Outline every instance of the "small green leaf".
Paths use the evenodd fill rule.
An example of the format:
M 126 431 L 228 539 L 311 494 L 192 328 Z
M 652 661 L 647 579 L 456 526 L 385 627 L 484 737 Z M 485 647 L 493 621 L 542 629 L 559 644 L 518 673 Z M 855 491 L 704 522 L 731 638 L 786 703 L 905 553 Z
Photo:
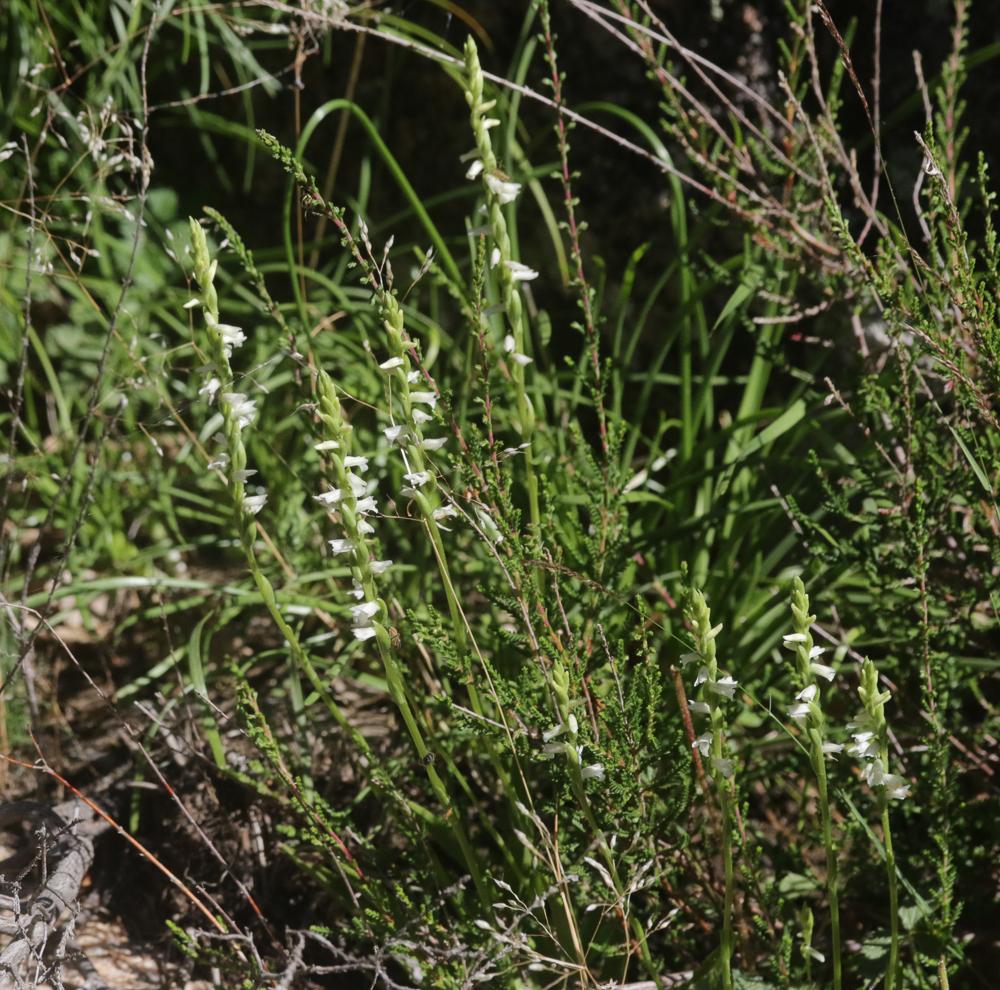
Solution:
M 785 874 L 779 882 L 778 886 L 779 892 L 788 897 L 800 897 L 809 895 L 819 889 L 819 885 L 813 877 L 793 872 Z

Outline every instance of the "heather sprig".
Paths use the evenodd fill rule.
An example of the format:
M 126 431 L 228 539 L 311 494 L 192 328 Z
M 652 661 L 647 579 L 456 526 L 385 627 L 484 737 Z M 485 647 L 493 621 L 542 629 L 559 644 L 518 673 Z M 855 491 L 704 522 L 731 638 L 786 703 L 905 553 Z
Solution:
M 573 793 L 587 823 L 591 836 L 596 841 L 605 865 L 604 872 L 617 900 L 624 903 L 628 891 L 622 880 L 612 845 L 598 821 L 586 789 L 585 780 L 605 781 L 605 767 L 600 763 L 585 764 L 583 758 L 586 745 L 582 742 L 579 722 L 573 710 L 579 704 L 572 697 L 572 681 L 566 665 L 560 660 L 552 665 L 549 682 L 558 720 L 557 724 L 543 734 L 543 752 L 550 755 L 562 755 L 566 758 Z M 639 920 L 633 916 L 629 921 L 629 928 L 638 945 L 639 954 L 645 968 L 658 989 L 661 985 L 659 969 L 650 952 L 646 932 Z

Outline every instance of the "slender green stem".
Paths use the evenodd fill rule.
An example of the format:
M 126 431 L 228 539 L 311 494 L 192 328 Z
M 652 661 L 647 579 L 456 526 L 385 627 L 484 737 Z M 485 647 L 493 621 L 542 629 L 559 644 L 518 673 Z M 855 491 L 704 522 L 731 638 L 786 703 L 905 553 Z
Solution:
M 947 967 L 946 957 L 942 954 L 938 962 L 937 976 L 938 975 L 939 990 L 950 990 L 950 986 Z
M 295 157 L 300 162 L 304 161 L 306 149 L 312 136 L 329 114 L 341 110 L 350 112 L 365 131 L 366 135 L 434 245 L 434 249 L 453 285 L 460 290 L 463 280 L 458 266 L 443 236 L 429 215 L 420 197 L 413 188 L 406 174 L 382 138 L 376 126 L 360 106 L 348 99 L 336 98 L 326 102 L 316 109 L 306 123 L 296 144 Z M 284 199 L 284 244 L 289 273 L 297 269 L 291 235 L 292 195 L 293 183 L 289 182 Z M 292 286 L 303 327 L 310 327 L 306 306 L 298 281 L 293 278 Z
M 898 892 L 896 866 L 892 840 L 888 802 L 888 798 L 883 794 L 880 800 L 882 808 L 882 824 L 890 905 L 890 945 L 889 960 L 885 980 L 885 990 L 895 990 L 899 955 L 899 923 Z
M 833 990 L 842 990 L 842 969 L 838 880 L 838 859 L 832 831 L 831 808 L 829 796 L 825 759 L 819 734 L 814 730 L 809 734 L 812 742 L 812 759 L 817 780 L 822 826 L 827 868 L 827 892 L 831 925 L 833 980 Z
M 444 782 L 429 758 L 430 752 L 406 695 L 405 684 L 387 633 L 382 627 L 376 627 L 379 652 L 385 672 L 390 695 L 399 710 L 418 755 L 426 770 L 427 776 L 436 797 L 445 809 L 445 818 L 456 841 L 470 874 L 483 907 L 488 913 L 492 914 L 492 902 L 476 857 L 460 819 L 460 811 L 452 799 Z M 373 599 L 376 593 L 374 588 L 366 588 L 366 595 Z
M 720 963 L 724 990 L 733 990 L 732 969 L 732 923 L 735 893 L 733 842 L 733 832 L 734 818 L 729 783 L 719 772 L 713 773 L 719 789 L 719 797 L 722 814 L 722 849 L 725 886 L 722 925 L 722 935 L 720 945 Z M 714 733 L 712 746 L 713 754 L 717 759 L 723 759 L 723 740 L 721 731 Z

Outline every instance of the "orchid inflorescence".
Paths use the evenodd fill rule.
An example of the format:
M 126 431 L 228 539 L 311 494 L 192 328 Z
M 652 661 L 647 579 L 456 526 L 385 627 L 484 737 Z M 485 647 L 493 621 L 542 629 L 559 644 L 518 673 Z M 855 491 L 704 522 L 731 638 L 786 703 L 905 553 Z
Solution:
M 218 261 L 211 258 L 204 230 L 193 218 L 190 222 L 192 256 L 199 293 L 185 304 L 185 310 L 201 307 L 208 332 L 208 347 L 209 361 L 206 381 L 199 391 L 212 404 L 216 403 L 223 420 L 223 430 L 220 439 L 224 449 L 215 455 L 209 466 L 224 473 L 233 502 L 240 515 L 253 517 L 261 511 L 267 500 L 267 492 L 248 493 L 245 483 L 257 473 L 247 467 L 247 456 L 242 434 L 253 422 L 257 414 L 256 401 L 243 393 L 232 390 L 233 374 L 230 362 L 234 349 L 241 347 L 247 338 L 242 328 L 221 322 L 218 297 L 214 284 Z
M 392 565 L 392 560 L 378 560 L 372 553 L 367 539 L 376 532 L 372 521 L 378 514 L 378 504 L 372 491 L 374 487 L 363 476 L 370 462 L 367 456 L 351 454 L 353 428 L 344 419 L 335 386 L 327 373 L 321 370 L 317 373 L 317 417 L 322 425 L 324 438 L 314 446 L 327 455 L 337 484 L 313 497 L 329 509 L 337 512 L 345 535 L 327 540 L 333 554 L 350 556 L 353 588 L 351 594 L 358 603 L 351 606 L 352 634 L 356 640 L 365 641 L 380 636 L 388 643 L 388 634 L 385 628 L 385 606 L 377 594 L 375 579 Z

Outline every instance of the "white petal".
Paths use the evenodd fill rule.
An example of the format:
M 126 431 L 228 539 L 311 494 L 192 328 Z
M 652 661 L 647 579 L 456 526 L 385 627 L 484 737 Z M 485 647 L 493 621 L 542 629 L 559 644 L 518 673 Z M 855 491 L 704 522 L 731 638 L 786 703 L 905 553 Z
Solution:
M 434 392 L 426 391 L 414 391 L 410 393 L 410 401 L 429 405 L 431 409 L 435 408 L 437 400 L 437 396 Z
M 377 601 L 370 601 L 351 607 L 352 624 L 361 625 L 365 620 L 374 618 L 379 612 L 380 606 Z
M 217 324 L 216 328 L 220 334 L 224 343 L 229 346 L 234 347 L 239 347 L 246 341 L 246 335 L 240 327 L 224 324 Z
M 521 189 L 521 184 L 504 180 L 493 174 L 486 174 L 485 179 L 486 185 L 493 194 L 496 195 L 502 205 L 512 202 L 516 199 Z
M 358 500 L 355 507 L 357 511 L 363 515 L 378 513 L 377 504 L 374 496 L 368 496 Z
M 388 371 L 399 367 L 403 365 L 403 359 L 399 357 L 392 357 L 379 364 L 380 369 Z
M 255 515 L 259 513 L 266 503 L 267 499 L 267 494 L 261 494 L 259 495 L 249 496 L 244 498 L 243 505 L 244 509 L 251 514 Z
M 330 488 L 327 492 L 321 493 L 313 498 L 325 505 L 337 506 L 341 500 L 343 494 L 341 489 L 335 488 Z
M 902 800 L 908 797 L 910 792 L 911 787 L 901 778 L 896 775 L 889 775 L 895 780 L 889 781 L 887 780 L 885 784 L 888 797 L 894 800 Z
M 729 675 L 727 675 L 713 683 L 709 683 L 708 688 L 712 692 L 728 698 L 733 698 L 738 682 Z
M 727 779 L 733 775 L 733 763 L 731 759 L 717 757 L 713 757 L 711 762 L 714 769 Z
M 228 406 L 240 429 L 250 424 L 256 411 L 256 400 L 249 400 L 244 393 L 223 393 L 222 397 Z
M 360 478 L 352 473 L 348 472 L 346 476 L 353 495 L 356 497 L 362 497 L 367 491 L 368 486 L 364 479 Z
M 810 706 L 806 703 L 799 703 L 788 708 L 788 716 L 792 719 L 798 722 L 804 721 L 810 714 Z
M 887 772 L 880 759 L 876 758 L 863 770 L 863 775 L 870 786 L 885 786 L 889 792 L 902 789 L 908 792 L 909 788 L 903 778 L 896 774 Z M 905 792 L 902 796 L 906 797 Z
M 219 379 L 215 377 L 211 377 L 208 382 L 199 389 L 199 394 L 207 394 L 210 402 L 214 401 L 215 396 L 221 385 Z
M 481 159 L 475 159 L 470 165 L 466 172 L 465 177 L 470 180 L 475 180 L 483 172 L 484 165 Z
M 506 262 L 506 265 L 509 270 L 514 281 L 530 281 L 535 279 L 539 276 L 538 272 L 525 265 L 515 261 L 511 260 Z

